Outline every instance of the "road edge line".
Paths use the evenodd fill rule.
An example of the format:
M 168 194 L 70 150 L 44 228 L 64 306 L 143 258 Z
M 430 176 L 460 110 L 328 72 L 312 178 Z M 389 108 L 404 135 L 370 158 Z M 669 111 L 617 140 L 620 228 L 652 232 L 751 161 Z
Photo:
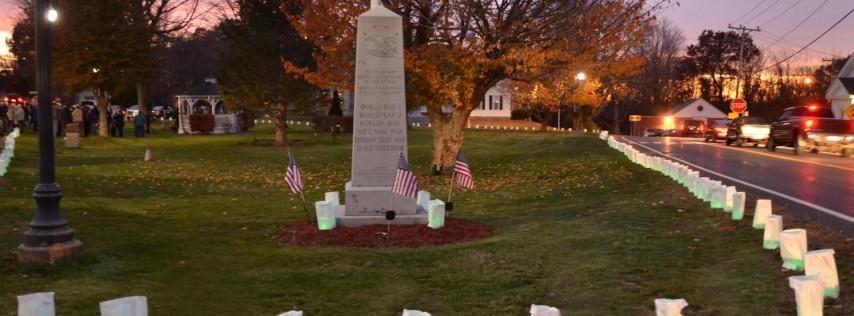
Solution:
M 816 210 L 854 224 L 854 217 L 852 217 L 816 204 L 806 201 L 760 186 L 732 177 L 716 172 L 674 156 L 666 154 L 662 152 L 644 145 L 640 144 L 621 136 L 622 139 L 627 142 L 644 148 L 664 157 L 672 159 L 694 167 L 698 169 L 717 176 L 763 191 L 805 206 L 810 207 Z

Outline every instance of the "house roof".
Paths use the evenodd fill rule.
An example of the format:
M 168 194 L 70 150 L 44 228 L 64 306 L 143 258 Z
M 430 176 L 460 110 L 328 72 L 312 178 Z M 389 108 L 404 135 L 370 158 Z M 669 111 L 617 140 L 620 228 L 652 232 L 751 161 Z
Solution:
M 699 100 L 702 100 L 700 99 L 690 99 L 676 105 L 671 109 L 671 113 L 676 113 L 681 111 L 687 107 L 693 104 Z
M 193 86 L 189 89 L 180 95 L 204 96 L 212 96 L 219 95 L 218 85 L 213 83 L 208 82 L 204 82 Z
M 852 78 L 838 78 L 842 85 L 848 92 L 849 94 L 854 95 L 854 77 L 850 77 Z

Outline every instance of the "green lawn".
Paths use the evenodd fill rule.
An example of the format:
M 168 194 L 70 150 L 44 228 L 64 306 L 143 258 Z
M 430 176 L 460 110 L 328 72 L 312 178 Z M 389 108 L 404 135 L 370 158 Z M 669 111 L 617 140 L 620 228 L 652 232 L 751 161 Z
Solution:
M 85 139 L 81 150 L 57 149 L 58 179 L 66 193 L 61 208 L 84 245 L 85 257 L 73 263 L 49 267 L 27 267 L 14 264 L 14 253 L 35 207 L 30 193 L 38 177 L 34 134 L 21 136 L 9 173 L 0 182 L 0 248 L 6 257 L 0 273 L 0 315 L 15 315 L 15 296 L 38 291 L 56 291 L 58 315 L 95 315 L 100 301 L 131 295 L 147 295 L 152 315 L 271 315 L 291 309 L 302 309 L 309 315 L 398 315 L 403 308 L 420 309 L 439 315 L 526 315 L 531 302 L 556 306 L 566 315 L 652 315 L 654 298 L 685 297 L 690 305 L 685 311 L 691 315 L 764 315 L 795 314 L 777 253 L 761 250 L 761 234 L 749 228 L 749 221 L 732 226 L 723 213 L 712 211 L 670 179 L 633 164 L 593 136 L 535 133 L 467 132 L 466 156 L 477 178 L 477 192 L 457 194 L 455 216 L 471 219 L 496 227 L 496 235 L 473 243 L 415 249 L 354 249 L 330 247 L 306 248 L 280 246 L 270 239 L 276 228 L 305 217 L 281 179 L 286 161 L 285 149 L 242 145 L 237 142 L 273 136 L 268 127 L 248 135 L 187 137 L 161 135 L 145 139 Z M 305 140 L 307 146 L 292 149 L 303 171 L 309 201 L 319 200 L 326 191 L 341 190 L 349 177 L 350 137 L 333 140 L 297 127 L 290 138 Z M 419 129 L 409 134 L 411 162 L 422 186 L 435 193 L 446 190 L 447 178 L 428 177 L 431 132 Z M 154 150 L 155 163 L 141 162 L 146 144 Z

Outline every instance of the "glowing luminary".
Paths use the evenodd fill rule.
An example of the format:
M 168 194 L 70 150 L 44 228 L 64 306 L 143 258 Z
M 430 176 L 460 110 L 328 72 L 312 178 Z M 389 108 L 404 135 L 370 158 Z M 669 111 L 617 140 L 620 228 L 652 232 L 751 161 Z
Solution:
M 532 304 L 530 310 L 530 316 L 561 316 L 559 309 L 551 306 L 541 305 Z
M 688 306 L 687 300 L 682 299 L 655 299 L 656 316 L 682 316 L 682 309 Z
M 776 215 L 770 215 L 766 220 L 764 229 L 763 244 L 763 248 L 771 250 L 779 248 L 780 237 L 780 233 L 783 227 L 783 221 L 782 216 Z
M 148 316 L 146 296 L 133 296 L 131 297 L 126 297 L 108 301 L 101 302 L 100 306 L 101 316 Z
M 772 215 L 771 200 L 765 199 L 759 199 L 756 204 L 755 213 L 754 211 L 753 227 L 757 229 L 763 229 L 765 225 L 765 221 L 768 217 L 768 216 Z
M 733 196 L 732 220 L 739 221 L 743 219 L 746 198 L 746 194 L 743 192 L 736 192 Z
M 331 202 L 327 201 L 317 201 L 315 204 L 318 229 L 323 231 L 327 230 L 331 230 L 335 228 L 336 224 L 335 212 Z
M 839 284 L 838 274 L 834 257 L 835 253 L 833 249 L 821 249 L 823 250 L 808 251 L 805 256 L 805 275 L 810 276 L 816 276 L 821 282 L 824 288 L 823 292 L 825 297 L 832 298 L 838 298 L 840 289 Z
M 438 229 L 444 226 L 445 222 L 445 203 L 440 200 L 433 200 L 429 202 L 428 213 L 428 226 L 434 229 Z
M 780 233 L 780 254 L 784 262 L 782 266 L 786 269 L 800 271 L 804 269 L 804 257 L 807 251 L 807 237 L 806 230 L 802 229 L 788 229 L 790 230 L 785 230 Z
M 54 297 L 54 292 L 44 292 L 42 293 L 36 293 L 19 296 L 17 297 L 18 305 L 18 311 L 17 315 L 22 316 L 55 316 Z
M 733 186 L 727 186 L 725 192 L 724 212 L 732 212 L 733 206 L 733 202 L 734 194 L 737 192 L 735 187 Z
M 814 276 L 793 276 L 789 278 L 789 286 L 795 291 L 797 310 L 797 315 L 802 316 L 819 316 L 823 314 L 823 287 L 820 280 Z

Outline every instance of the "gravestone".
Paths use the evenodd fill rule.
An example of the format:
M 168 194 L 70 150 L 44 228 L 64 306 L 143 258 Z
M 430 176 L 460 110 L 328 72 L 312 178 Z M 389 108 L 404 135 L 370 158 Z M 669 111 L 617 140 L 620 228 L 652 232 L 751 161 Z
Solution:
M 426 214 L 419 214 L 415 199 L 401 196 L 391 193 L 400 154 L 407 156 L 407 137 L 402 18 L 379 4 L 377 0 L 372 0 L 370 10 L 359 16 L 357 30 L 353 140 L 351 179 L 345 186 L 345 205 L 338 210 L 338 223 L 343 226 L 357 226 L 369 224 L 385 223 L 385 211 L 395 210 L 397 217 L 395 224 L 426 223 Z

